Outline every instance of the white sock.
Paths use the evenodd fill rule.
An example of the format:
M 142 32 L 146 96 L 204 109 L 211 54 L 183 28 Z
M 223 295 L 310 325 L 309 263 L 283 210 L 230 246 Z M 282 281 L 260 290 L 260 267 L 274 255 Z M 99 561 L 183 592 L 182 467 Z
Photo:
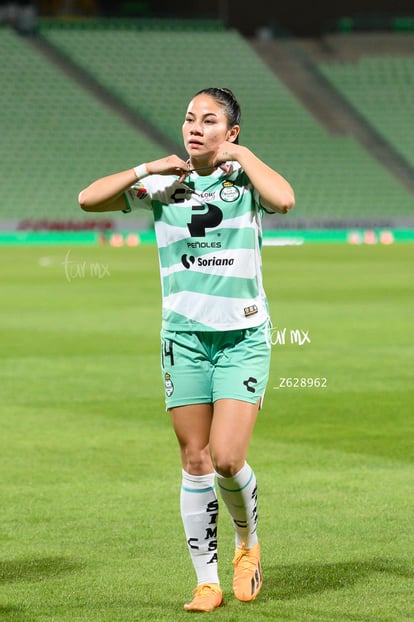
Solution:
M 207 583 L 219 583 L 217 557 L 217 538 L 218 502 L 216 495 L 214 473 L 201 476 L 197 476 L 189 474 L 182 470 L 182 484 L 180 502 L 182 518 L 188 546 L 193 565 L 196 572 L 198 584 Z
M 244 543 L 247 549 L 258 543 L 257 530 L 258 515 L 257 506 L 257 484 L 255 475 L 247 461 L 240 471 L 230 478 L 226 478 L 216 473 L 217 483 L 220 490 L 221 496 L 229 512 L 232 519 L 236 534 L 236 547 L 241 547 Z

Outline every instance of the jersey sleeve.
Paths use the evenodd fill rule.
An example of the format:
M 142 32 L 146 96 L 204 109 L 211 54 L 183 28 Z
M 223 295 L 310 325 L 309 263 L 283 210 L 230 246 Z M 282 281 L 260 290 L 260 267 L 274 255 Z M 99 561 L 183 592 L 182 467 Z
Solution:
M 146 186 L 145 180 L 140 180 L 124 192 L 125 208 L 122 212 L 125 213 L 129 213 L 138 209 L 143 209 L 152 210 L 152 205 L 151 198 L 148 190 Z
M 245 172 L 244 172 L 247 182 L 250 186 L 252 190 L 253 197 L 254 203 L 259 212 L 262 217 L 264 213 L 269 214 L 273 214 L 278 213 L 273 210 L 271 210 L 267 209 L 265 205 L 263 203 L 262 198 L 258 191 L 254 188 L 249 178 Z
M 268 212 L 262 204 L 261 197 L 259 193 L 253 186 L 246 172 L 240 167 L 237 172 L 241 179 L 241 183 L 246 186 L 250 188 L 252 193 L 254 204 L 261 215 L 265 212 L 268 213 L 274 213 L 272 212 Z

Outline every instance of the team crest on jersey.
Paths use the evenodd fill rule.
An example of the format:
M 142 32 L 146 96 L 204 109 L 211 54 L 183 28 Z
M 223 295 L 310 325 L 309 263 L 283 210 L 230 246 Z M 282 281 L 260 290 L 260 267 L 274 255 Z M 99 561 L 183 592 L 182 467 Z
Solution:
M 165 382 L 165 392 L 167 397 L 171 397 L 174 391 L 174 386 L 170 375 L 167 371 L 164 376 Z
M 220 198 L 224 201 L 229 202 L 233 202 L 237 200 L 240 196 L 240 192 L 237 186 L 236 187 L 232 181 L 227 180 L 223 182 L 222 186 L 223 186 L 220 192 Z

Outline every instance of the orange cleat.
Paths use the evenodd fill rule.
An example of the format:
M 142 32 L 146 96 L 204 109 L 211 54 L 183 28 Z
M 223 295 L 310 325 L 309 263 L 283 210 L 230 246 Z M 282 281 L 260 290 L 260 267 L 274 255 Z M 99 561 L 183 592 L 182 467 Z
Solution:
M 234 594 L 239 601 L 250 601 L 255 599 L 261 590 L 262 584 L 262 573 L 260 559 L 260 546 L 258 542 L 256 545 L 248 549 L 244 545 L 240 548 L 236 547 L 235 555 L 233 562 L 234 569 L 233 584 L 233 590 Z
M 192 601 L 184 605 L 184 610 L 191 612 L 210 612 L 221 605 L 223 600 L 221 587 L 217 584 L 213 584 L 205 583 L 198 586 L 193 591 L 194 597 Z

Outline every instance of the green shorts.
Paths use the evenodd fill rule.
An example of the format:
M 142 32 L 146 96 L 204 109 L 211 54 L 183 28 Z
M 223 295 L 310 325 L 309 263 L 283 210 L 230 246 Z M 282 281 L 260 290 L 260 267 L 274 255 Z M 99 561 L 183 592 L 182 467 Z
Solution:
M 192 404 L 211 403 L 224 398 L 236 399 L 253 403 L 262 402 L 269 375 L 270 359 L 271 354 L 269 332 L 270 326 L 267 322 L 259 326 L 247 329 L 219 332 L 185 332 L 161 331 L 161 366 L 167 410 L 173 407 Z

